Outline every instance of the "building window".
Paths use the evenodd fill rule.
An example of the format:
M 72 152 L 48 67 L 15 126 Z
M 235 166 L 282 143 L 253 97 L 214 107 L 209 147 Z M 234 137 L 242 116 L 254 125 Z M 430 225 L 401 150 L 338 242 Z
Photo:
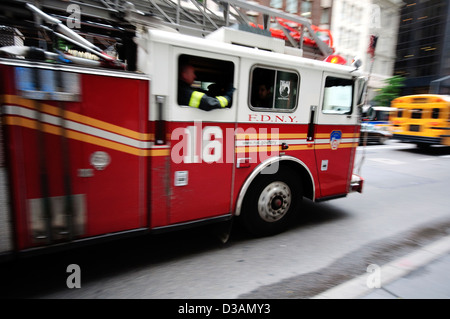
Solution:
M 311 1 L 305 0 L 303 0 L 301 4 L 301 16 L 306 17 L 311 17 L 312 5 Z
M 286 10 L 289 14 L 290 13 L 296 14 L 298 11 L 298 1 L 296 0 L 286 0 Z
M 283 5 L 283 0 L 270 0 L 270 6 L 277 9 L 281 9 Z
M 330 8 L 323 8 L 322 11 L 320 22 L 322 24 L 329 24 L 330 22 Z

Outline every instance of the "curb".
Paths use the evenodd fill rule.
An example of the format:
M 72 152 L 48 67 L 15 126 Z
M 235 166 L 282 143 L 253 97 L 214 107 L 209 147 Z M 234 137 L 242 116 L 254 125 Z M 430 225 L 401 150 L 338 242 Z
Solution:
M 441 239 L 419 249 L 405 256 L 391 262 L 379 268 L 379 272 L 381 279 L 381 286 L 384 286 L 406 275 L 420 267 L 424 266 L 436 259 L 450 252 L 450 235 Z M 311 298 L 312 299 L 358 299 L 379 288 L 371 288 L 368 284 L 368 280 L 371 273 L 367 273 L 359 276 L 344 283 L 323 292 Z

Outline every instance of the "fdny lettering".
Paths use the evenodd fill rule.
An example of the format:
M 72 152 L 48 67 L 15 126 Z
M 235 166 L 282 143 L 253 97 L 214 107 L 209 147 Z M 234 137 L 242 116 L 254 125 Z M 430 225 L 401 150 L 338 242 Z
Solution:
M 249 121 L 254 122 L 278 123 L 297 123 L 296 116 L 286 115 L 282 115 L 262 114 L 249 114 Z

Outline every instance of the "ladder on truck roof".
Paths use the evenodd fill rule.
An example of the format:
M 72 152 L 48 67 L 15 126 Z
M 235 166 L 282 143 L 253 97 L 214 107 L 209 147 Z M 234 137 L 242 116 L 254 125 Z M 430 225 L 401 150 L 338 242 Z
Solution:
M 269 25 L 271 20 L 277 22 L 277 18 L 293 22 L 301 26 L 299 40 L 295 40 L 284 26 L 278 24 L 279 28 L 283 31 L 290 45 L 303 50 L 303 35 L 306 30 L 314 41 L 321 54 L 321 59 L 333 53 L 333 49 L 320 39 L 312 28 L 312 24 L 310 20 L 302 17 L 264 6 L 252 1 L 234 0 L 210 0 L 209 3 L 215 6 L 216 10 L 211 9 L 206 0 L 201 3 L 196 0 L 71 0 L 67 1 L 55 0 L 2 0 L 0 10 L 10 10 L 7 4 L 22 4 L 31 3 L 45 12 L 60 19 L 66 19 L 69 14 L 73 12 L 74 8 L 79 8 L 81 13 L 80 17 L 90 28 L 97 25 L 99 29 L 118 28 L 124 24 L 130 24 L 134 26 L 142 25 L 154 28 L 169 28 L 181 33 L 200 37 L 204 37 L 222 27 L 227 27 L 235 24 L 249 26 L 250 22 L 244 11 L 252 11 L 260 13 L 263 17 L 263 23 L 262 30 L 258 28 L 247 28 L 247 30 L 262 33 L 270 36 Z M 101 25 L 104 20 L 109 26 Z M 68 9 L 72 3 L 72 9 Z

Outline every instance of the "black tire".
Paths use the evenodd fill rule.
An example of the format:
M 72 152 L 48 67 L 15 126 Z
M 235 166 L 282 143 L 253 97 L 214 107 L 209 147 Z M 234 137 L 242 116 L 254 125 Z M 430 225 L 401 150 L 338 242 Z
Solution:
M 418 143 L 416 144 L 419 149 L 422 150 L 429 150 L 431 148 L 431 144 L 425 143 Z
M 248 231 L 256 236 L 267 236 L 276 234 L 285 230 L 289 225 L 295 212 L 299 207 L 302 197 L 302 186 L 300 178 L 295 174 L 288 170 L 281 170 L 275 174 L 260 174 L 255 178 L 245 196 L 241 213 L 242 222 Z
M 380 145 L 384 145 L 388 139 L 388 137 L 382 136 L 380 138 L 379 136 L 379 141 L 378 141 Z

